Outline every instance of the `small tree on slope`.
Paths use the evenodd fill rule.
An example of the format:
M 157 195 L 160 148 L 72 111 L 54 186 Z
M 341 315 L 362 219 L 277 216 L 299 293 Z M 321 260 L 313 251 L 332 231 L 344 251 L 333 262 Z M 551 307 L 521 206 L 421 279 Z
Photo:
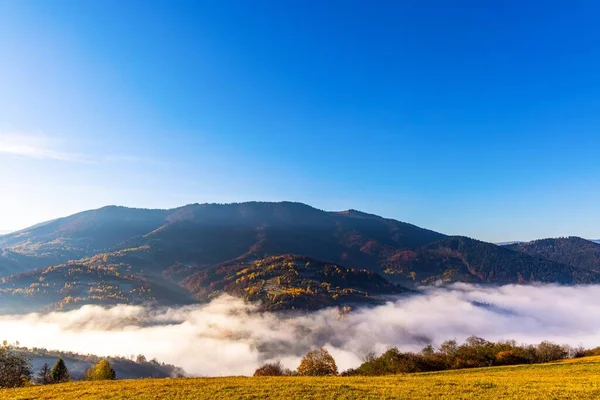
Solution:
M 44 363 L 38 374 L 36 381 L 38 384 L 43 385 L 51 384 L 52 382 L 51 371 L 50 366 L 46 363 Z
M 111 367 L 108 361 L 102 360 L 95 365 L 91 367 L 86 371 L 85 378 L 87 380 L 116 380 L 116 373 Z
M 52 369 L 51 374 L 52 383 L 62 383 L 70 381 L 70 377 L 68 369 L 63 359 L 59 358 Z

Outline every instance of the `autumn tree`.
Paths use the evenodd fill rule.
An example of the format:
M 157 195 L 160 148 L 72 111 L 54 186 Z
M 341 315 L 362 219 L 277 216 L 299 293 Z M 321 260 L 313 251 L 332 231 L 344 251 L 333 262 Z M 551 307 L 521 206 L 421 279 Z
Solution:
M 299 375 L 310 376 L 329 376 L 338 374 L 338 370 L 335 361 L 328 351 L 324 347 L 310 352 L 303 357 L 297 371 Z
M 116 380 L 116 373 L 111 367 L 109 362 L 105 360 L 100 360 L 97 364 L 92 366 L 86 371 L 85 376 L 85 380 Z
M 59 358 L 52 369 L 51 374 L 52 383 L 62 383 L 70 381 L 70 377 L 68 369 L 63 359 Z

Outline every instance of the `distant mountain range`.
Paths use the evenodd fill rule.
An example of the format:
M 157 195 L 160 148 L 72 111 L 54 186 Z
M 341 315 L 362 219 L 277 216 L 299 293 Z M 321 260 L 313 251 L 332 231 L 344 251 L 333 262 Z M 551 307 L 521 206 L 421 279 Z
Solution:
M 600 244 L 578 238 L 556 239 L 500 246 L 465 237 L 449 236 L 410 224 L 357 211 L 327 212 L 299 203 L 285 202 L 277 203 L 250 202 L 233 204 L 194 204 L 170 210 L 149 210 L 110 206 L 47 222 L 0 237 L 0 311 L 65 309 L 87 304 L 145 303 L 184 304 L 208 300 L 222 293 L 228 293 L 261 303 L 265 309 L 315 309 L 328 306 L 378 302 L 387 296 L 404 292 L 421 284 L 458 281 L 490 284 L 548 282 L 567 284 L 600 282 L 600 270 L 597 257 Z

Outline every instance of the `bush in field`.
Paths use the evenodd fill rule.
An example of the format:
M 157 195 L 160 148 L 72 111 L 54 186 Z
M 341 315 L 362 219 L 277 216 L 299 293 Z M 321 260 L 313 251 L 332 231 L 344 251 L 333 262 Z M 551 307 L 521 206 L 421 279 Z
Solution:
M 53 383 L 62 383 L 70 381 L 70 377 L 68 369 L 63 359 L 59 358 L 52 369 L 50 375 Z
M 255 377 L 262 376 L 287 376 L 291 375 L 291 371 L 290 371 L 282 366 L 281 362 L 277 361 L 278 362 L 264 364 L 257 369 L 254 374 Z
M 0 347 L 0 388 L 12 388 L 24 386 L 30 381 L 32 374 L 28 358 L 27 357 L 15 351 L 10 347 L 5 344 Z
M 93 381 L 100 380 L 116 380 L 116 373 L 111 367 L 109 362 L 105 360 L 101 360 L 95 365 L 94 365 L 87 370 L 85 374 L 85 380 L 89 380 Z
M 303 357 L 297 371 L 299 375 L 310 376 L 329 376 L 338 374 L 337 366 L 334 359 L 326 349 L 322 348 L 320 349 L 311 351 Z

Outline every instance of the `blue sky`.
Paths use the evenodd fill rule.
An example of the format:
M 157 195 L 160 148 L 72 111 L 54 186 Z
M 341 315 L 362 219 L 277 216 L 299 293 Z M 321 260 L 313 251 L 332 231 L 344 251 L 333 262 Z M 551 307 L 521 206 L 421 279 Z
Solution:
M 60 216 L 108 204 L 167 208 L 195 202 L 226 202 L 252 200 L 296 200 L 329 210 L 354 208 L 402 220 L 450 234 L 461 234 L 491 241 L 516 240 L 569 235 L 600 238 L 600 96 L 599 3 L 595 1 L 253 1 L 4 1 L 0 8 L 0 229 L 15 229 Z

